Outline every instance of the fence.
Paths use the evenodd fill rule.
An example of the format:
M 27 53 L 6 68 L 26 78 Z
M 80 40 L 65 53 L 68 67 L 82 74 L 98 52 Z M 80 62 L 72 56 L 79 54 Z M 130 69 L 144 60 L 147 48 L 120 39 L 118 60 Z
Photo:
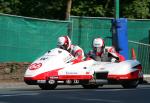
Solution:
M 56 41 L 58 37 L 62 35 L 67 34 L 71 37 L 73 44 L 77 44 L 83 48 L 86 54 L 91 48 L 92 42 L 92 40 L 96 37 L 101 37 L 105 39 L 106 45 L 112 45 L 111 41 L 113 41 L 109 38 L 112 34 L 111 29 L 111 25 L 112 18 L 87 17 L 85 17 L 71 16 L 70 21 L 61 21 L 55 20 L 37 19 L 24 17 L 12 16 L 8 15 L 0 14 L 0 62 L 16 61 L 17 62 L 32 61 L 36 58 L 38 57 L 48 50 L 54 48 L 56 45 Z M 129 45 L 129 49 L 134 48 L 136 52 L 138 60 L 142 63 L 144 69 L 144 73 L 149 74 L 150 72 L 150 55 L 149 51 L 150 51 L 149 47 L 150 41 L 150 20 L 128 20 L 128 31 Z
M 97 37 L 101 37 L 105 39 L 106 45 L 112 45 L 112 40 L 108 37 L 111 37 L 112 33 L 111 31 L 112 19 L 110 18 L 89 17 L 82 17 L 72 16 L 71 18 L 73 25 L 73 32 L 72 39 L 75 44 L 79 44 L 84 50 L 86 52 L 90 50 L 91 49 L 91 45 L 93 38 Z M 128 30 L 129 48 L 130 51 L 132 47 L 133 48 L 134 48 L 136 52 L 137 58 L 142 64 L 142 65 L 144 69 L 144 73 L 149 74 L 150 74 L 150 46 L 149 48 L 150 40 L 150 20 L 128 20 Z M 131 56 L 131 54 L 129 50 L 130 58 Z
M 150 45 L 148 44 L 141 43 L 129 40 L 129 47 L 132 48 L 134 47 L 135 50 L 137 55 L 137 61 L 138 59 L 141 63 L 144 69 L 143 70 L 144 73 L 149 74 L 150 74 Z
M 128 31 L 129 45 L 129 49 L 134 48 L 136 52 L 137 58 L 141 63 L 143 67 L 143 70 L 145 74 L 150 74 L 150 20 L 142 20 L 144 19 L 138 20 L 130 20 L 132 19 L 128 20 Z
M 60 21 L 54 20 L 56 21 L 50 20 L 38 19 L 23 17 L 0 14 L 0 62 L 19 62 L 30 61 L 30 62 L 34 60 L 48 50 L 54 48 L 56 45 L 56 38 L 63 34 L 68 34 L 68 26 L 69 22 L 65 21 Z
M 80 45 L 84 50 L 86 54 L 91 48 L 92 44 L 92 40 L 96 37 L 100 37 L 104 38 L 107 42 L 106 41 L 106 45 L 111 45 L 111 39 L 108 39 L 109 36 L 110 38 L 112 34 L 111 31 L 111 19 L 109 18 L 104 18 L 88 17 L 83 17 L 71 16 L 71 20 L 73 24 L 73 27 L 72 32 L 73 30 L 72 40 L 74 44 L 76 44 Z

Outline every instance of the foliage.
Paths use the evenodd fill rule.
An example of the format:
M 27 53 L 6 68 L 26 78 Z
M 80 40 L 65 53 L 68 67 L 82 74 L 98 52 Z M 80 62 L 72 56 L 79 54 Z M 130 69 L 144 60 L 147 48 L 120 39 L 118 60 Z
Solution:
M 84 0 L 74 0 L 73 3 L 72 12 L 70 12 L 74 15 L 87 16 L 105 16 L 105 10 L 102 4 L 96 0 L 88 0 L 90 1 Z
M 139 18 L 140 19 L 149 18 L 150 14 L 149 15 L 150 9 L 149 11 L 150 7 L 150 0 L 132 0 L 132 3 L 131 0 L 127 0 L 126 2 L 122 3 L 123 4 L 122 7 L 123 7 L 122 10 L 123 16 L 130 18 Z
M 67 4 L 67 0 L 0 0 L 0 11 L 1 13 L 5 13 L 17 15 L 33 17 L 41 18 L 56 19 L 64 19 L 65 17 Z M 104 17 L 114 17 L 114 0 L 72 0 L 72 4 L 71 15 L 84 16 Z M 150 17 L 150 0 L 120 0 L 120 17 L 135 18 L 142 19 L 146 18 L 145 19 Z
M 0 12 L 2 13 L 15 14 L 19 14 L 19 9 L 20 11 L 19 5 L 20 7 L 21 3 L 19 0 L 0 0 Z
M 22 5 L 20 9 L 20 14 L 24 16 L 36 17 L 41 18 L 49 18 L 53 19 L 56 18 L 63 19 L 65 14 L 66 4 L 66 0 L 57 0 L 57 3 L 56 0 L 21 0 L 19 1 L 23 4 Z

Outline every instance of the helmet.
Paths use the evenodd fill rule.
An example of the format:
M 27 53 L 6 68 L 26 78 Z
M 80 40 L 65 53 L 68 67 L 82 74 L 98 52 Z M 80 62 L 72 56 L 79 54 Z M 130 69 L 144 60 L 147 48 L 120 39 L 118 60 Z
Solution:
M 67 50 L 71 48 L 71 41 L 69 37 L 67 36 L 61 36 L 63 37 L 59 37 L 57 41 L 57 45 L 59 48 Z
M 93 47 L 95 51 L 96 49 L 96 52 L 103 52 L 105 46 L 104 41 L 102 38 L 95 38 L 93 41 Z

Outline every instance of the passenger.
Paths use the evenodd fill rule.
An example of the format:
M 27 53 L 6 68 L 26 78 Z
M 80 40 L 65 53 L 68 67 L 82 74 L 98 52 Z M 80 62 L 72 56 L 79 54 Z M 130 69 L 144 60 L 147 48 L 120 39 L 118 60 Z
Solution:
M 82 49 L 78 46 L 76 45 L 72 45 L 71 42 L 70 38 L 67 36 L 62 36 L 58 38 L 57 46 L 60 48 L 65 50 L 72 54 L 75 58 L 76 59 L 72 62 L 76 63 L 82 61 L 84 58 L 84 53 Z
M 101 38 L 95 38 L 93 41 L 93 50 L 92 50 L 88 53 L 88 57 L 89 57 L 97 61 L 110 62 L 120 62 L 125 60 L 125 59 L 121 54 L 117 53 L 114 47 L 105 47 L 105 44 L 103 39 Z

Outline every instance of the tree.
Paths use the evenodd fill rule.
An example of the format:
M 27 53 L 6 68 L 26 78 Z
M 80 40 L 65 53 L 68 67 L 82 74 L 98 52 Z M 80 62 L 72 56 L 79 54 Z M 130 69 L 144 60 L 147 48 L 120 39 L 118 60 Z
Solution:
M 67 3 L 66 15 L 65 19 L 68 19 L 70 16 L 72 3 L 72 0 L 68 0 Z
M 130 1 L 132 0 L 127 0 L 126 2 L 122 0 L 122 4 L 121 2 L 123 8 L 121 9 L 122 11 L 122 15 L 123 17 L 132 18 L 145 19 L 149 17 L 150 16 L 149 13 L 149 8 L 150 4 L 149 6 L 150 0 L 134 0 Z
M 3 13 L 13 14 L 18 15 L 20 14 L 20 10 L 19 7 L 21 4 L 20 0 L 10 0 L 8 1 L 4 0 L 0 0 L 0 12 Z
M 41 18 L 56 19 L 63 19 L 65 18 L 66 6 L 66 0 L 56 0 L 58 1 L 54 0 L 20 0 L 22 3 L 23 4 L 21 8 L 20 7 L 21 11 L 21 15 L 25 16 L 36 17 Z
M 103 5 L 97 0 L 73 0 L 73 5 L 71 13 L 72 15 L 87 16 L 105 16 L 105 11 Z
M 63 20 L 69 15 L 84 16 L 103 17 L 114 17 L 114 0 L 0 0 L 0 11 L 1 13 L 5 13 L 17 15 L 32 17 L 40 18 L 57 19 L 63 19 Z M 143 19 L 150 18 L 150 0 L 120 0 L 120 17 L 132 18 L 136 18 Z

